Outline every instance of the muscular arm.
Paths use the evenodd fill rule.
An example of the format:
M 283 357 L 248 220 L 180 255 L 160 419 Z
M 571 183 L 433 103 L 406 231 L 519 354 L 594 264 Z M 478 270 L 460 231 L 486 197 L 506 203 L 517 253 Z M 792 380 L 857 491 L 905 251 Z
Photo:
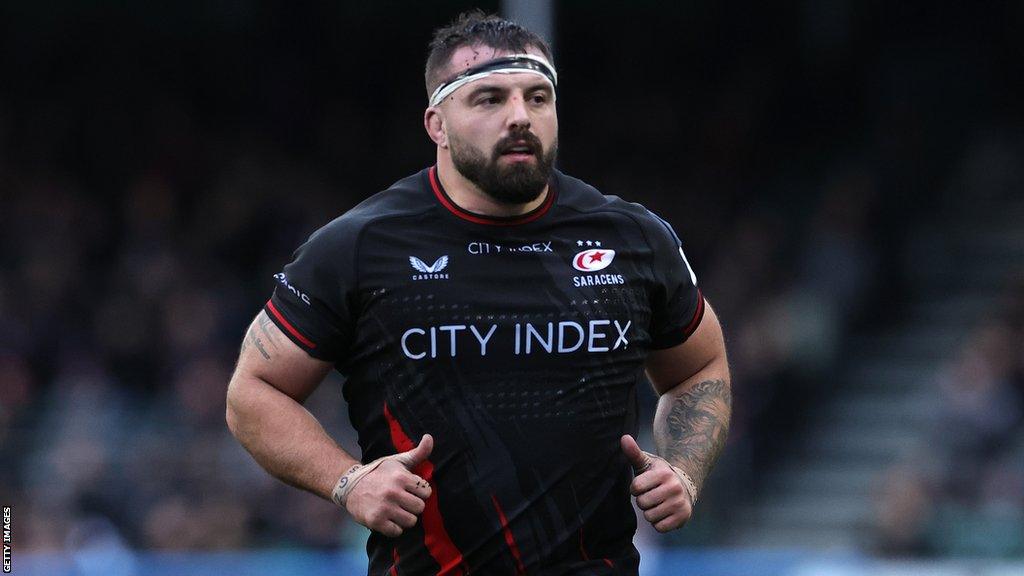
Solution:
M 649 356 L 646 367 L 649 378 L 660 396 L 654 421 L 654 438 L 658 454 L 687 473 L 700 489 L 722 450 L 726 441 L 731 413 L 731 390 L 727 359 L 720 323 L 709 305 L 699 328 L 685 343 L 670 349 L 655 352 Z
M 382 458 L 365 466 L 356 467 L 359 461 L 340 448 L 329 436 L 315 418 L 300 405 L 321 382 L 331 367 L 329 363 L 313 359 L 287 338 L 262 311 L 250 326 L 243 342 L 237 367 L 228 388 L 227 403 L 227 422 L 232 433 L 262 467 L 284 482 L 341 504 L 358 523 L 391 537 L 397 537 L 416 524 L 432 491 L 428 482 L 410 471 L 429 457 L 433 444 L 432 436 L 426 434 L 417 447 L 406 452 Z M 347 487 L 337 499 L 331 498 L 336 485 Z
M 333 487 L 339 478 L 358 461 L 338 446 L 325 431 L 315 417 L 303 407 L 302 403 L 322 381 L 331 368 L 329 363 L 312 358 L 282 334 L 265 313 L 261 312 L 249 327 L 243 342 L 238 362 L 227 391 L 227 424 L 232 433 L 262 467 L 285 483 L 308 491 L 330 500 Z

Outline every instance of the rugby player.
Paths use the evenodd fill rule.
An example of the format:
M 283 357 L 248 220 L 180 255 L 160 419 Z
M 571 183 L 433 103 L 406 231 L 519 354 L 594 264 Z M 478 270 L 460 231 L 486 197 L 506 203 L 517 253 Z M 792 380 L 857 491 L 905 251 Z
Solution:
M 660 533 L 686 524 L 726 438 L 730 412 L 729 374 L 719 321 L 704 298 L 673 228 L 644 207 L 607 195 L 553 168 L 558 146 L 556 102 L 557 75 L 551 53 L 543 39 L 514 23 L 473 11 L 435 33 L 426 66 L 427 105 L 423 126 L 437 149 L 436 164 L 397 182 L 315 232 L 277 276 L 274 293 L 248 329 L 228 392 L 227 422 L 234 435 L 266 470 L 283 481 L 331 500 L 372 531 L 367 545 L 370 574 L 553 574 L 638 574 L 639 555 L 632 542 L 637 520 L 630 497 Z M 301 404 L 333 368 L 346 376 L 343 390 L 362 453 L 359 458 L 339 448 Z M 637 445 L 637 389 L 645 372 L 660 398 L 653 425 L 656 453 L 643 452 Z

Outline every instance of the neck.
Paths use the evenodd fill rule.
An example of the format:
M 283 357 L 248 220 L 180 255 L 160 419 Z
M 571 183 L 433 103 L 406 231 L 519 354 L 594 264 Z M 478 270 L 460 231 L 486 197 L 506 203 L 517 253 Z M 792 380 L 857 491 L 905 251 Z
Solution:
M 533 201 L 522 204 L 503 204 L 497 202 L 471 181 L 465 178 L 455 167 L 449 154 L 444 154 L 439 148 L 437 160 L 437 174 L 445 191 L 454 203 L 464 210 L 477 214 L 494 217 L 507 217 L 525 214 L 537 208 L 543 204 L 549 192 L 549 185 L 546 184 L 541 194 Z

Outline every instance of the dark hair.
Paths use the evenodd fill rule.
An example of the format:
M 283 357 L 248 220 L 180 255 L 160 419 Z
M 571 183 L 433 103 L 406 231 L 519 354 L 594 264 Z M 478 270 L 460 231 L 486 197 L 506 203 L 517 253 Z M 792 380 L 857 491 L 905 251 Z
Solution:
M 464 46 L 485 46 L 504 51 L 515 52 L 525 52 L 528 47 L 536 47 L 553 66 L 554 62 L 549 45 L 539 36 L 519 24 L 503 19 L 496 15 L 486 14 L 479 8 L 461 14 L 449 25 L 435 30 L 429 49 L 425 70 L 425 83 L 428 96 L 449 77 L 448 67 L 452 54 L 458 49 Z

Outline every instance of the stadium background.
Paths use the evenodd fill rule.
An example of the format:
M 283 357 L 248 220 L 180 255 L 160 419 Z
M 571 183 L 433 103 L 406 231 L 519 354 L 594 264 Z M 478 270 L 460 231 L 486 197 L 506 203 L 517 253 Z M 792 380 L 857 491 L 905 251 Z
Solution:
M 735 413 L 729 444 L 690 526 L 666 536 L 640 530 L 644 574 L 1019 574 L 1024 553 L 1024 83 L 1024 2 L 975 3 L 816 1 L 628 2 L 565 0 L 553 2 L 561 132 L 561 168 L 605 190 L 643 203 L 676 225 L 703 287 L 724 321 L 733 366 Z M 274 481 L 257 467 L 225 430 L 224 393 L 244 327 L 274 287 L 272 276 L 309 232 L 393 181 L 433 162 L 433 149 L 422 131 L 422 66 L 430 31 L 472 5 L 500 12 L 497 2 L 299 2 L 222 0 L 145 3 L 11 0 L 0 5 L 0 497 L 12 508 L 15 574 L 348 574 L 359 570 L 364 533 L 331 505 Z M 336 379 L 317 391 L 307 406 L 345 446 L 354 447 Z

